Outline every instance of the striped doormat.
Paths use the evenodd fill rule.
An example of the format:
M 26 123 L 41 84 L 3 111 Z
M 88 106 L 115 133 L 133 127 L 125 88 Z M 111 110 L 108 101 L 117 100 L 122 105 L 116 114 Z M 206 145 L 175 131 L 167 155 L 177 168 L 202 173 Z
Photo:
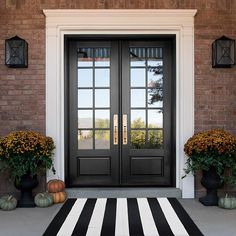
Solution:
M 100 198 L 96 199 L 92 198 L 82 198 L 78 199 L 68 199 L 45 231 L 44 236 L 71 236 L 128 236 L 154 236 L 158 235 L 165 236 L 201 236 L 203 235 L 192 220 L 178 201 L 177 199 L 173 198 Z

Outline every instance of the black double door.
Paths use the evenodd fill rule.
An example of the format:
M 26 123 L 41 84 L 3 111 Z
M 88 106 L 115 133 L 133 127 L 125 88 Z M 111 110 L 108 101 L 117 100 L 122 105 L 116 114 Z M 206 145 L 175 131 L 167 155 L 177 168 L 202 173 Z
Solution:
M 173 151 L 173 105 L 174 95 L 172 77 L 172 43 L 167 40 L 144 40 L 140 41 L 134 40 L 93 40 L 72 40 L 68 42 L 68 101 L 68 136 L 66 141 L 68 145 L 68 155 L 66 161 L 68 165 L 67 180 L 68 186 L 142 186 L 146 185 L 153 186 L 171 186 L 174 160 Z

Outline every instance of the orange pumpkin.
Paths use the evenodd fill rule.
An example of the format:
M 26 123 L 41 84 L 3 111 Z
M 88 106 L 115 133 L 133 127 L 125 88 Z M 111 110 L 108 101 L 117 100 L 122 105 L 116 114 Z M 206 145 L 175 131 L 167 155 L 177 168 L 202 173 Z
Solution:
M 51 193 L 51 194 L 53 198 L 53 202 L 56 203 L 60 203 L 64 202 L 67 198 L 67 196 L 66 192 L 62 191 L 63 192 Z
M 51 180 L 47 183 L 47 186 L 48 192 L 53 193 L 60 192 L 64 191 L 65 187 L 65 183 L 61 180 L 55 179 Z

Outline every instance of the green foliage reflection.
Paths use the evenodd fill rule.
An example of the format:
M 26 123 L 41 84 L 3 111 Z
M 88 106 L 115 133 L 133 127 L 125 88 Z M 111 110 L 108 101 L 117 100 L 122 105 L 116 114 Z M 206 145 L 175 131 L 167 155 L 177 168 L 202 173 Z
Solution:
M 131 144 L 132 148 L 137 149 L 144 149 L 161 148 L 163 144 L 163 134 L 162 130 L 148 130 L 148 137 L 146 142 L 146 130 L 131 130 Z M 141 118 L 138 118 L 132 122 L 132 128 L 140 128 L 145 127 L 145 125 Z

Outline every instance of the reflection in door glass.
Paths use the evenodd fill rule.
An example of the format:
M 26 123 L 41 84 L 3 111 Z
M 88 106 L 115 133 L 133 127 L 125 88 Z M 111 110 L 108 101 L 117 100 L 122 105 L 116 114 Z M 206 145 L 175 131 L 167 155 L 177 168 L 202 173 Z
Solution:
M 151 109 L 153 110 L 148 110 L 148 128 L 163 128 L 163 114 L 162 110 L 158 109 Z
M 109 128 L 110 126 L 110 110 L 95 110 L 95 128 Z
M 154 67 L 158 66 L 162 66 L 163 64 L 162 58 L 163 54 L 162 49 L 161 47 L 157 47 L 153 48 L 147 48 L 147 65 L 150 66 Z
M 145 87 L 145 83 L 146 79 L 145 75 L 146 71 L 145 68 L 132 68 L 131 71 L 131 76 L 130 74 L 131 80 L 131 87 Z
M 100 69 L 95 69 L 95 87 L 109 87 L 110 83 L 110 71 L 109 67 L 108 69 L 104 69 L 98 68 Z
M 110 127 L 110 60 L 110 47 L 92 47 L 90 48 L 79 48 L 78 53 L 78 94 L 77 92 L 78 102 L 78 149 L 110 149 L 110 131 L 108 130 Z
M 131 67 L 145 67 L 146 50 L 145 48 L 130 48 L 130 61 Z
M 93 105 L 93 90 L 91 89 L 78 89 L 78 108 L 91 108 Z
M 163 60 L 154 58 L 149 58 L 151 59 L 148 59 L 147 63 L 148 67 L 152 67 L 156 68 L 164 66 L 163 65 Z
M 144 130 L 131 130 L 131 147 L 135 149 L 140 149 L 145 147 L 146 133 L 146 131 Z
M 79 110 L 78 113 L 78 128 L 93 128 L 93 117 L 92 110 Z
M 91 130 L 78 130 L 78 148 L 81 149 L 93 149 L 93 131 Z
M 158 88 L 153 88 L 155 89 L 148 89 L 148 107 L 161 107 L 159 108 L 163 107 L 163 90 Z
M 91 69 L 78 69 L 78 87 L 92 87 L 93 85 L 93 70 Z
M 130 102 L 131 106 L 130 113 L 130 122 L 131 132 L 130 137 L 131 147 L 135 149 L 142 149 L 161 148 L 163 140 L 162 130 L 163 128 L 163 78 L 163 47 L 148 47 L 144 48 L 134 47 L 130 47 Z M 135 87 L 141 87 L 139 88 L 133 88 Z
M 131 107 L 145 107 L 146 105 L 146 101 L 145 97 L 146 91 L 145 89 L 131 89 Z
M 153 69 L 149 69 L 148 72 L 148 87 L 155 88 L 162 88 L 163 86 L 163 75 L 162 73 L 158 74 L 160 73 L 155 73 L 155 72 L 151 70 Z
M 91 67 L 93 64 L 93 49 L 91 48 L 79 48 L 78 51 L 78 67 Z
M 163 144 L 163 131 L 161 130 L 149 130 L 148 133 L 148 143 L 147 148 L 162 148 Z
M 131 110 L 131 128 L 145 128 L 146 126 L 146 111 L 144 110 Z
M 149 86 L 148 93 L 148 106 L 151 107 L 162 107 L 163 105 L 163 67 L 154 67 L 156 68 L 150 67 L 148 70 L 148 88 Z
M 96 130 L 95 133 L 95 149 L 110 149 L 110 131 L 108 130 Z
M 109 67 L 110 65 L 110 48 L 95 48 L 94 50 L 95 66 L 96 67 Z
M 95 89 L 95 107 L 110 107 L 110 89 Z

